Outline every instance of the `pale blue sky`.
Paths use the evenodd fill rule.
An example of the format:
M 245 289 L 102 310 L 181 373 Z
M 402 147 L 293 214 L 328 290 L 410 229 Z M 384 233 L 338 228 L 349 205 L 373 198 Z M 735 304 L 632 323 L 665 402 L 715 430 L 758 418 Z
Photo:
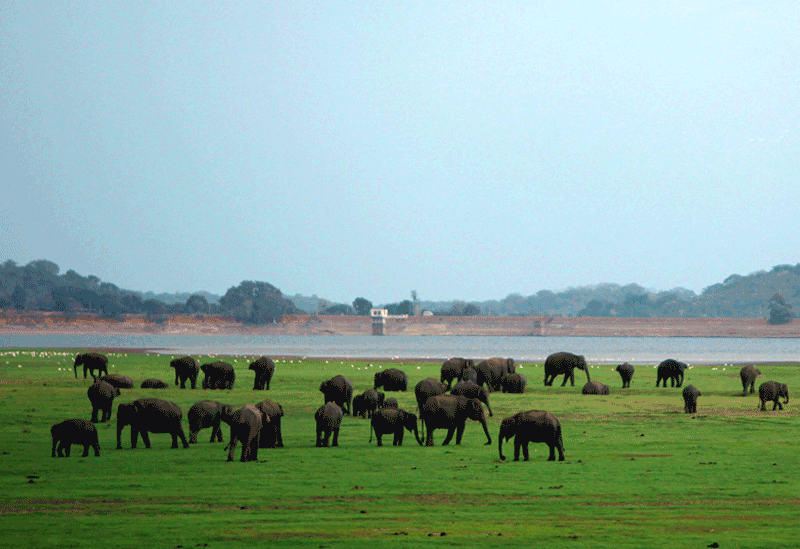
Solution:
M 288 294 L 313 294 L 347 304 L 360 295 L 378 303 L 407 299 L 414 288 L 424 300 L 482 300 L 604 282 L 637 283 L 657 291 L 680 286 L 698 291 L 729 276 L 800 261 L 799 171 L 800 11 L 797 2 L 394 2 L 117 2 L 84 0 L 75 2 L 0 2 L 0 258 L 22 263 L 41 258 L 132 290 L 221 292 L 245 279 L 269 281 Z

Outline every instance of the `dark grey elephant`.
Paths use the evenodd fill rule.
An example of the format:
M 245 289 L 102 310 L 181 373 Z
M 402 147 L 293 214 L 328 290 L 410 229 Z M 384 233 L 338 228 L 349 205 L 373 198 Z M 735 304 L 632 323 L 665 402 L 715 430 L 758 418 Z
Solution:
M 399 404 L 396 398 L 392 397 L 389 397 L 384 400 L 383 404 L 383 408 L 399 408 Z
M 284 412 L 281 405 L 271 400 L 265 399 L 255 405 L 262 415 L 262 422 L 263 424 L 259 446 L 261 448 L 279 448 L 283 447 L 282 432 L 282 419 Z
M 488 430 L 481 402 L 477 399 L 471 399 L 466 397 L 442 394 L 428 398 L 423 407 L 423 421 L 427 431 L 426 440 L 426 446 L 433 446 L 433 432 L 437 429 L 447 429 L 448 433 L 442 445 L 448 445 L 455 432 L 456 438 L 456 444 L 460 445 L 467 419 L 471 419 L 481 423 L 487 438 L 487 445 L 491 444 L 491 437 Z
M 242 445 L 240 462 L 257 461 L 261 431 L 263 426 L 262 413 L 253 405 L 246 405 L 241 408 L 230 413 L 225 412 L 221 413 L 221 421 L 227 423 L 230 427 L 230 436 L 227 448 L 229 450 L 227 461 L 232 462 L 237 443 L 241 439 Z
M 666 359 L 659 364 L 657 368 L 657 381 L 656 386 L 658 387 L 660 382 L 663 380 L 663 387 L 666 387 L 667 380 L 669 379 L 672 387 L 681 387 L 684 380 L 684 372 L 688 367 L 685 363 L 672 359 Z
M 170 361 L 170 367 L 175 370 L 175 380 L 174 384 L 177 386 L 180 381 L 180 389 L 186 389 L 186 382 L 189 381 L 192 389 L 196 389 L 197 381 L 199 375 L 200 369 L 199 361 L 196 359 L 189 356 L 185 356 Z
M 80 353 L 76 355 L 73 368 L 74 368 L 75 377 L 77 380 L 77 370 L 78 366 L 83 365 L 83 371 L 84 379 L 87 379 L 87 370 L 92 376 L 94 380 L 97 377 L 108 373 L 108 359 L 106 355 L 94 352 L 88 353 Z M 98 374 L 95 376 L 94 370 L 98 370 Z
M 408 383 L 408 375 L 403 371 L 396 368 L 389 368 L 389 369 L 377 371 L 374 375 L 374 390 L 383 387 L 384 391 L 407 391 Z
M 697 413 L 697 398 L 703 394 L 698 389 L 690 384 L 683 388 L 682 394 L 684 402 L 684 413 Z
M 353 397 L 353 383 L 347 378 L 341 375 L 337 375 L 332 378 L 322 383 L 319 390 L 323 393 L 325 403 L 332 402 L 336 403 L 346 415 L 351 415 L 351 404 Z
M 424 405 L 428 398 L 446 393 L 448 389 L 448 385 L 433 378 L 427 378 L 417 383 L 415 387 L 415 396 L 418 406 L 419 414 L 419 418 L 423 423 L 423 438 L 424 436 Z
M 524 461 L 529 461 L 528 443 L 547 443 L 550 451 L 548 461 L 555 461 L 555 451 L 558 450 L 560 462 L 564 460 L 564 451 L 561 425 L 557 418 L 550 412 L 538 410 L 528 410 L 503 419 L 500 427 L 498 448 L 500 460 L 505 460 L 502 450 L 503 438 L 507 441 L 514 436 L 514 461 L 519 461 L 520 450 L 522 450 Z
M 476 383 L 478 382 L 478 373 L 475 367 L 468 366 L 463 369 L 461 377 L 459 379 L 463 381 L 472 381 Z
M 104 422 L 110 420 L 113 403 L 114 398 L 121 394 L 119 389 L 100 379 L 96 379 L 86 392 L 92 406 L 92 415 L 91 422 L 96 423 L 98 422 L 98 411 L 102 411 L 102 417 L 99 421 Z
M 740 375 L 743 388 L 743 396 L 748 395 L 748 385 L 749 387 L 749 393 L 751 394 L 755 392 L 754 387 L 755 381 L 758 376 L 762 375 L 760 370 L 751 365 L 745 365 L 740 371 Z
M 353 417 L 362 417 L 371 418 L 374 412 L 380 408 L 382 408 L 385 400 L 385 393 L 372 389 L 368 389 L 361 394 L 354 397 L 352 401 L 352 413 Z
M 275 368 L 275 364 L 273 360 L 265 356 L 261 356 L 260 358 L 250 363 L 248 369 L 255 371 L 255 376 L 253 390 L 269 390 L 271 381 Z
M 610 389 L 608 385 L 603 384 L 596 381 L 590 381 L 585 384 L 582 389 L 582 394 L 587 395 L 610 395 Z
M 70 457 L 71 444 L 82 445 L 84 449 L 82 457 L 88 457 L 89 453 L 89 448 L 94 448 L 95 457 L 100 457 L 100 449 L 97 429 L 92 422 L 81 419 L 70 419 L 56 424 L 51 427 L 52 445 L 51 457 Z
M 616 371 L 619 373 L 623 383 L 623 388 L 630 388 L 630 383 L 635 371 L 634 366 L 626 362 L 621 364 L 616 367 Z
M 555 379 L 558 375 L 565 375 L 561 386 L 565 386 L 568 379 L 573 387 L 575 383 L 574 378 L 574 369 L 586 371 L 587 381 L 591 381 L 587 365 L 583 355 L 577 355 L 567 352 L 558 352 L 552 354 L 547 357 L 544 365 L 544 386 L 552 386 Z
M 475 398 L 482 402 L 488 409 L 490 417 L 493 415 L 489 402 L 489 393 L 488 389 L 480 386 L 476 383 L 471 381 L 460 381 L 454 385 L 450 392 L 450 394 L 457 396 L 464 396 L 468 398 Z
M 155 398 L 141 398 L 129 403 L 119 404 L 117 414 L 117 449 L 122 449 L 121 440 L 121 434 L 124 427 L 131 425 L 131 448 L 136 449 L 139 435 L 140 433 L 146 448 L 150 448 L 150 442 L 148 433 L 169 433 L 172 437 L 172 448 L 178 448 L 177 441 L 179 437 L 185 449 L 189 447 L 181 425 L 182 411 L 178 405 L 173 402 Z
M 422 440 L 419 436 L 416 415 L 397 408 L 384 408 L 376 411 L 371 418 L 370 435 L 369 443 L 372 443 L 372 433 L 375 432 L 378 447 L 382 446 L 382 435 L 393 434 L 393 445 L 398 446 L 402 445 L 405 430 L 413 433 L 419 445 L 422 446 Z
M 98 378 L 101 380 L 119 389 L 134 388 L 134 382 L 130 377 L 118 374 L 109 374 Z
M 502 383 L 502 393 L 513 393 L 520 394 L 524 393 L 527 382 L 526 376 L 518 373 L 514 373 L 504 377 Z
M 211 435 L 210 442 L 223 442 L 221 427 L 221 420 L 222 414 L 232 415 L 233 409 L 231 405 L 222 403 L 215 401 L 205 400 L 194 403 L 187 413 L 190 434 L 189 441 L 190 445 L 197 443 L 197 437 L 200 430 L 206 428 L 211 428 Z
M 463 373 L 466 368 L 476 368 L 473 360 L 459 357 L 455 357 L 447 360 L 442 364 L 440 378 L 440 383 L 446 383 L 446 390 L 450 390 L 454 380 L 458 380 L 462 378 Z
M 762 383 L 759 387 L 760 410 L 765 411 L 766 402 L 770 401 L 774 401 L 773 411 L 777 408 L 783 411 L 783 406 L 779 400 L 782 396 L 785 399 L 783 404 L 788 404 L 789 398 L 788 388 L 786 384 L 773 381 L 769 381 Z
M 169 387 L 167 383 L 161 380 L 153 378 L 149 378 L 142 381 L 140 388 L 145 389 L 145 388 L 154 389 L 165 389 Z
M 204 378 L 202 384 L 202 389 L 232 389 L 235 381 L 235 372 L 233 366 L 226 362 L 219 361 L 211 363 L 203 364 L 200 368 L 204 374 Z
M 317 410 L 315 414 L 316 430 L 316 441 L 315 446 L 319 447 L 338 446 L 338 437 L 339 431 L 344 414 L 342 408 L 333 401 L 326 403 Z M 330 441 L 331 435 L 333 435 L 332 441 Z
M 515 373 L 515 361 L 511 358 L 506 358 L 494 357 L 480 362 L 476 367 L 477 373 L 477 384 L 482 386 L 484 383 L 489 391 L 500 391 L 502 388 L 502 381 L 505 376 Z

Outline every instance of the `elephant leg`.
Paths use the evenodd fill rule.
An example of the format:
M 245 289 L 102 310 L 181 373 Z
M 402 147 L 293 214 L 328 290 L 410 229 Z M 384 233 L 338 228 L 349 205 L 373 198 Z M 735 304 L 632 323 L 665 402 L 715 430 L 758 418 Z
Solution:
M 461 443 L 466 424 L 466 419 L 462 424 L 457 427 L 456 432 L 456 445 L 460 445 Z
M 404 432 L 405 432 L 403 427 L 401 427 L 395 434 L 394 446 L 402 446 L 402 444 L 404 436 Z
M 236 434 L 232 432 L 231 435 L 229 445 L 229 453 L 227 459 L 228 462 L 232 462 L 238 440 Z
M 522 443 L 522 448 L 523 459 L 524 461 L 528 461 L 530 460 L 529 451 L 529 441 L 525 439 Z
M 181 443 L 184 449 L 189 448 L 189 445 L 185 437 L 185 435 L 179 421 L 178 421 L 177 425 L 176 430 L 177 437 L 181 440 Z
M 517 435 L 516 437 L 515 435 L 514 446 L 514 461 L 519 461 L 521 446 L 521 441 L 519 435 Z
M 426 441 L 426 446 L 434 446 L 433 436 L 433 432 L 435 428 L 429 425 L 422 424 L 427 428 Z
M 456 426 L 453 426 L 448 428 L 447 436 L 446 437 L 442 444 L 444 446 L 448 445 L 452 439 L 454 434 L 456 430 Z
M 555 444 L 551 443 L 549 445 L 549 456 L 548 461 L 555 461 Z M 559 459 L 563 461 L 563 456 Z
M 377 442 L 377 446 L 380 447 L 382 446 L 382 434 L 377 431 L 375 431 L 376 438 Z
M 197 436 L 199 432 L 200 431 L 195 431 L 190 429 L 190 433 L 189 442 L 191 444 L 196 444 L 197 442 Z M 213 442 L 214 433 L 212 428 L 212 438 L 211 442 Z
M 171 448 L 173 449 L 177 449 L 178 448 L 177 439 L 178 437 L 176 432 L 174 430 L 171 434 L 172 440 L 172 444 Z
M 335 447 L 338 446 L 338 439 L 339 429 L 338 427 L 333 430 L 333 439 L 331 444 Z
M 94 406 L 93 406 L 91 422 L 93 423 L 97 423 L 98 421 L 98 408 Z
M 283 447 L 282 435 L 281 420 L 280 416 L 278 416 L 275 421 L 276 425 L 275 426 L 275 433 L 276 447 Z
M 139 434 L 137 429 L 132 423 L 131 428 L 131 447 L 132 449 L 136 449 L 138 441 L 138 436 Z
M 88 443 L 83 445 L 83 452 L 82 457 L 88 457 L 89 455 L 89 449 L 92 444 L 90 443 Z
M 141 436 L 146 448 L 148 449 L 151 448 L 150 442 L 149 435 L 148 431 L 143 429 L 142 431 L 141 429 Z
M 65 442 L 63 448 L 65 457 L 70 457 L 71 445 L 71 443 L 69 442 Z

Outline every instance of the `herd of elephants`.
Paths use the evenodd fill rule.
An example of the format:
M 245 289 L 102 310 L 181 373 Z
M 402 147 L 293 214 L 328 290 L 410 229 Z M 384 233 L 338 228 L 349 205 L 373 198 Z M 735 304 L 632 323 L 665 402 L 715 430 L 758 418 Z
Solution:
M 374 387 L 354 396 L 354 384 L 341 374 L 321 383 L 324 404 L 315 412 L 316 446 L 337 446 L 339 431 L 344 415 L 361 416 L 370 419 L 370 443 L 373 430 L 380 447 L 383 435 L 393 435 L 393 445 L 401 445 L 405 431 L 413 433 L 419 445 L 433 446 L 433 432 L 437 429 L 448 430 L 442 445 L 448 445 L 455 433 L 456 443 L 460 445 L 467 418 L 482 424 L 488 446 L 492 443 L 483 410 L 485 404 L 490 416 L 489 393 L 496 391 L 523 394 L 527 381 L 525 376 L 516 372 L 514 359 L 492 358 L 476 363 L 472 359 L 452 358 L 442 363 L 440 379 L 426 378 L 414 387 L 423 433 L 419 435 L 417 415 L 399 408 L 397 399 L 385 396 L 384 391 L 408 391 L 408 375 L 397 367 L 375 372 Z M 139 398 L 130 403 L 119 404 L 117 408 L 117 449 L 122 449 L 121 436 L 124 427 L 131 426 L 131 448 L 136 448 L 140 434 L 146 447 L 150 448 L 149 433 L 169 433 L 172 437 L 172 448 L 178 448 L 178 438 L 185 449 L 196 442 L 200 429 L 211 428 L 211 442 L 223 442 L 221 423 L 231 426 L 227 460 L 232 462 L 237 442 L 242 441 L 241 461 L 257 461 L 259 448 L 282 448 L 281 419 L 284 414 L 280 404 L 268 399 L 234 410 L 232 406 L 211 400 L 198 401 L 187 411 L 190 434 L 188 443 L 181 425 L 183 413 L 178 404 L 158 398 Z M 125 375 L 108 374 L 108 358 L 101 353 L 81 353 L 76 356 L 73 368 L 77 379 L 79 366 L 95 380 L 87 391 L 92 407 L 92 420 L 70 419 L 52 426 L 52 456 L 69 456 L 71 444 L 84 446 L 83 457 L 88 456 L 90 447 L 98 457 L 100 452 L 96 423 L 110 420 L 113 401 L 121 389 L 134 387 L 134 381 Z M 505 460 L 501 445 L 514 437 L 514 461 L 529 459 L 528 443 L 546 443 L 549 448 L 549 461 L 565 460 L 560 421 L 549 411 L 527 410 L 503 419 L 499 430 L 498 453 Z M 200 365 L 198 360 L 187 356 L 169 362 L 175 373 L 175 385 L 185 390 L 187 383 L 196 390 L 199 373 L 204 375 L 201 385 L 203 389 L 232 389 L 236 378 L 232 364 L 220 361 Z M 591 380 L 585 357 L 567 352 L 548 355 L 544 365 L 544 384 L 549 387 L 560 374 L 574 387 L 575 368 L 584 371 L 587 377 L 582 394 L 610 394 L 609 386 Z M 656 386 L 682 387 L 687 364 L 668 358 L 658 365 Z M 789 401 L 787 384 L 769 381 L 759 385 L 760 409 L 765 410 L 766 402 L 774 402 L 773 411 Z M 255 373 L 254 390 L 269 390 L 275 367 L 273 359 L 263 356 L 248 365 Z M 754 393 L 755 380 L 762 372 L 749 364 L 740 370 L 743 394 Z M 688 384 L 682 391 L 686 413 L 695 413 L 700 390 Z M 635 367 L 625 362 L 615 369 L 621 376 L 623 388 L 629 387 Z M 146 379 L 140 383 L 142 388 L 167 388 L 169 384 L 157 379 Z

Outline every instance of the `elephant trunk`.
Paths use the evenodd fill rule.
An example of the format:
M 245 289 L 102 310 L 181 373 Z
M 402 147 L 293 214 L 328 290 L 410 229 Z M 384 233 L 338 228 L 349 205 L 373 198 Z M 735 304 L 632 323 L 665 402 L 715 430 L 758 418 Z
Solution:
M 424 439 L 420 438 L 416 423 L 415 421 L 414 430 L 414 434 L 419 446 L 423 446 L 423 440 Z

